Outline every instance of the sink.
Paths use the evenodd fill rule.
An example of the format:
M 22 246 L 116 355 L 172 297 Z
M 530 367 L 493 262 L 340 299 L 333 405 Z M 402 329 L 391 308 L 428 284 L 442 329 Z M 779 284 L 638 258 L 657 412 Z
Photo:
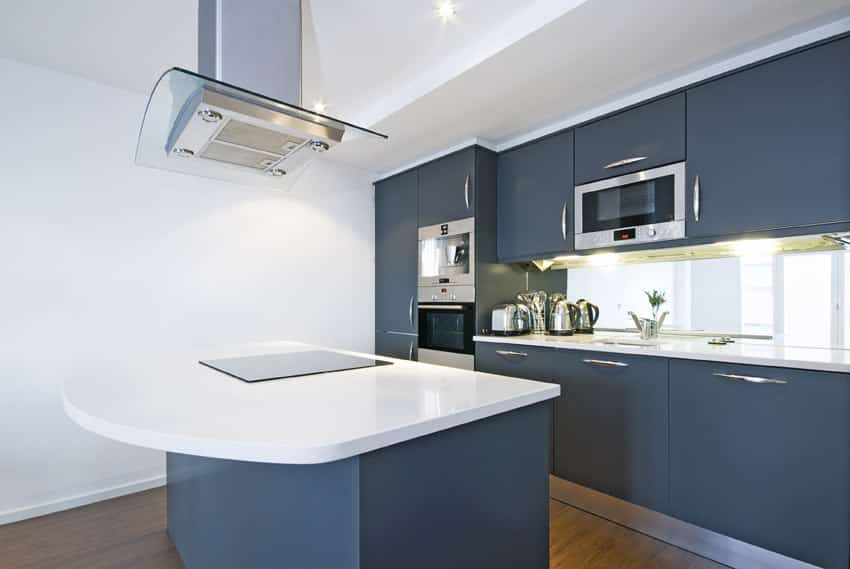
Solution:
M 661 343 L 656 340 L 626 339 L 613 339 L 610 338 L 606 339 L 594 339 L 591 343 L 595 344 L 614 345 L 644 347 L 652 347 L 657 346 Z

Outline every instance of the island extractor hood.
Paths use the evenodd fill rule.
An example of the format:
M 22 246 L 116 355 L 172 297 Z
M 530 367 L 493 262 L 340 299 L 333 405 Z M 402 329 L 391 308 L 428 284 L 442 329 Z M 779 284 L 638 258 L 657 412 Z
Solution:
M 171 68 L 161 76 L 152 92 L 145 112 L 137 146 L 136 164 L 247 184 L 281 187 L 289 176 L 317 154 L 329 150 L 355 133 L 384 140 L 387 136 L 301 107 L 301 0 L 200 0 L 198 37 L 199 73 L 179 68 Z

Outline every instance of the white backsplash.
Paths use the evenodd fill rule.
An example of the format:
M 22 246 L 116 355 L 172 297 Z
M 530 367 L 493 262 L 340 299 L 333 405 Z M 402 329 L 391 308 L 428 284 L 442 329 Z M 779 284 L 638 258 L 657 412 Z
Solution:
M 742 257 L 720 259 L 598 267 L 567 270 L 567 289 L 570 300 L 586 298 L 600 306 L 601 314 L 597 327 L 624 328 L 633 326 L 628 310 L 648 317 L 651 311 L 644 290 L 664 289 L 668 299 L 662 310 L 670 311 L 664 328 L 772 335 L 778 342 L 789 345 L 850 347 L 850 252 L 829 252 L 785 255 Z

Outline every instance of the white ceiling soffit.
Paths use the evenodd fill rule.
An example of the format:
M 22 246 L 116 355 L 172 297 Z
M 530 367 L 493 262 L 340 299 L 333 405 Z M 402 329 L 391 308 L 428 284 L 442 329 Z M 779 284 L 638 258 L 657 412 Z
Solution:
M 389 141 L 381 145 L 362 140 L 335 149 L 335 158 L 356 164 L 385 176 L 472 141 L 487 141 L 499 150 L 529 139 L 528 132 L 536 136 L 649 97 L 723 71 L 723 61 L 736 65 L 747 63 L 745 54 L 755 54 L 755 60 L 795 47 L 794 40 L 806 43 L 850 28 L 844 19 L 850 12 L 849 0 L 687 0 L 589 0 L 556 19 L 372 125 L 391 136 Z
M 305 103 L 320 99 L 333 105 L 329 110 L 358 124 L 375 124 L 568 12 L 587 0 L 455 0 L 456 16 L 449 22 L 442 22 L 435 12 L 442 1 L 434 0 L 370 0 L 366 2 L 341 2 L 337 0 L 311 0 L 305 3 Z
M 197 0 L 154 0 L 132 1 L 100 0 L 0 0 L 0 56 L 30 64 L 72 74 L 127 90 L 148 94 L 161 74 L 170 67 L 179 66 L 193 70 L 197 68 Z

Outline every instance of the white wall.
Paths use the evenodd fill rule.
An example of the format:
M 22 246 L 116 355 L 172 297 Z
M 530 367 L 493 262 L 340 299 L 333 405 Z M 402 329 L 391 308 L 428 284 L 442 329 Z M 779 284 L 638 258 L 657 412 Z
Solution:
M 283 192 L 245 187 L 134 166 L 132 162 L 145 97 L 69 76 L 0 59 L 0 262 L 0 362 L 0 523 L 62 505 L 71 505 L 112 487 L 124 488 L 142 480 L 159 481 L 164 472 L 163 454 L 118 444 L 85 432 L 65 417 L 61 405 L 61 383 L 70 372 L 99 373 L 99 358 L 141 358 L 145 352 L 268 339 L 293 339 L 366 351 L 373 350 L 373 196 L 369 174 L 326 162 L 312 164 L 293 188 Z

